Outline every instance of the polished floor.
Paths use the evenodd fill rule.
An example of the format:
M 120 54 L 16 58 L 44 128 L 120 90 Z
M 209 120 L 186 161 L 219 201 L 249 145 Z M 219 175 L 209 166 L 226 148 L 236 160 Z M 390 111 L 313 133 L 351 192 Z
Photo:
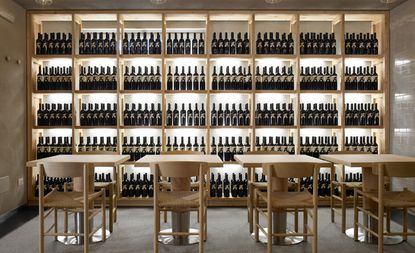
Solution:
M 246 209 L 240 208 L 209 208 L 208 213 L 208 240 L 205 245 L 205 252 L 226 253 L 247 253 L 266 252 L 265 245 L 253 242 L 248 232 L 248 226 L 246 220 Z M 104 243 L 93 244 L 90 248 L 90 252 L 111 253 L 117 252 L 122 253 L 132 252 L 143 253 L 152 252 L 153 218 L 152 208 L 120 208 L 118 221 L 115 226 L 113 235 Z M 330 223 L 329 208 L 319 208 L 319 253 L 377 252 L 376 245 L 357 243 L 340 232 L 339 225 Z M 0 253 L 21 253 L 38 252 L 38 221 L 37 217 L 24 216 L 27 220 L 25 224 L 20 223 L 14 230 L 9 228 L 8 233 L 0 238 Z M 82 252 L 82 246 L 66 246 L 47 238 L 46 243 L 46 252 Z M 302 253 L 311 252 L 311 240 L 307 243 L 303 243 L 293 246 L 274 246 L 274 252 L 295 253 Z M 415 236 L 407 241 L 398 245 L 385 247 L 385 252 L 402 253 L 415 252 Z M 197 246 L 170 246 L 160 245 L 160 252 L 177 252 L 190 253 L 197 252 Z M 6 229 L 0 223 L 0 231 Z M 36 213 L 36 208 L 31 210 Z

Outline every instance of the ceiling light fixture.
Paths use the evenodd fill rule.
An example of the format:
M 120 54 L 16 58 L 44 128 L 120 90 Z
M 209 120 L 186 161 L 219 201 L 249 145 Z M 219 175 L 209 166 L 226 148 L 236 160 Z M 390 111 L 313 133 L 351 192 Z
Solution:
M 35 0 L 36 3 L 40 5 L 47 6 L 52 4 L 53 2 L 53 0 Z
M 396 2 L 398 0 L 380 0 L 381 3 L 387 4 L 391 4 Z
M 281 0 L 265 0 L 266 3 L 271 4 L 277 4 L 283 1 Z
M 158 5 L 164 4 L 168 1 L 166 0 L 150 0 L 151 3 Z

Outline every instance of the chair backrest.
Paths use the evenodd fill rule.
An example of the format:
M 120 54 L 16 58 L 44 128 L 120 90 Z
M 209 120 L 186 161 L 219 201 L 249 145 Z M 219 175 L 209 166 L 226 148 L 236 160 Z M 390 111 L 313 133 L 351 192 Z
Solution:
M 371 154 L 370 152 L 360 151 L 332 151 L 334 152 L 330 152 L 329 155 L 340 154 Z
M 50 162 L 46 162 L 41 164 L 41 169 L 43 165 L 43 170 L 45 174 L 45 176 L 54 177 L 58 177 L 63 178 L 67 177 L 74 178 L 79 177 L 83 177 L 83 171 L 85 164 L 79 163 L 64 163 Z
M 198 151 L 181 150 L 177 150 L 173 151 L 165 151 L 161 152 L 161 155 L 203 155 L 203 153 Z
M 197 176 L 199 176 L 201 171 L 204 176 L 207 172 L 207 163 L 193 162 L 182 161 L 178 162 L 174 162 L 168 161 L 170 162 L 163 162 L 149 163 L 153 174 L 161 177 L 180 178 L 187 178 Z
M 259 155 L 257 154 L 262 155 L 286 155 L 290 154 L 288 152 L 276 151 L 253 151 L 243 154 L 246 155 Z
M 398 163 L 393 163 L 375 164 L 372 168 L 372 173 L 376 175 L 379 175 L 379 169 L 382 168 L 384 169 L 384 176 L 393 177 L 415 177 L 415 162 L 396 162 Z
M 315 165 L 314 164 L 306 163 L 266 163 L 268 164 L 264 164 L 264 174 L 268 176 L 268 177 L 289 178 L 294 178 L 313 177 L 314 169 Z

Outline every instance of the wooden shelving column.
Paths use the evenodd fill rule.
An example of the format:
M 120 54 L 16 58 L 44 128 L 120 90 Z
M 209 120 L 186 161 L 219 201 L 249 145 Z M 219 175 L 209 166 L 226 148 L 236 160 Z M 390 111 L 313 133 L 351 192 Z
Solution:
M 122 154 L 122 138 L 129 129 L 159 129 L 162 143 L 162 150 L 165 150 L 168 130 L 188 128 L 168 127 L 163 116 L 161 127 L 124 126 L 122 121 L 124 104 L 126 96 L 137 94 L 155 94 L 161 98 L 160 102 L 162 106 L 162 112 L 165 116 L 167 105 L 167 97 L 175 94 L 190 93 L 205 97 L 206 126 L 192 128 L 204 130 L 206 150 L 210 154 L 211 139 L 217 129 L 235 129 L 247 131 L 251 141 L 251 150 L 255 149 L 255 138 L 264 129 L 269 129 L 270 133 L 280 130 L 293 134 L 296 153 L 300 153 L 300 138 L 303 130 L 312 131 L 316 130 L 336 133 L 340 148 L 344 148 L 345 138 L 352 131 L 365 131 L 365 136 L 376 133 L 379 144 L 379 153 L 389 153 L 389 81 L 389 12 L 367 12 L 339 11 L 329 12 L 307 11 L 236 11 L 231 14 L 224 11 L 142 11 L 137 10 L 125 11 L 112 11 L 27 11 L 27 31 L 29 35 L 27 41 L 27 139 L 27 160 L 36 159 L 36 147 L 39 134 L 45 134 L 55 130 L 66 131 L 72 135 L 72 149 L 75 154 L 79 131 L 103 128 L 78 126 L 79 108 L 79 98 L 92 94 L 109 93 L 116 97 L 118 113 L 117 125 L 110 128 L 117 133 L 117 153 Z M 121 44 L 126 25 L 126 17 L 134 16 L 138 17 L 145 16 L 160 23 L 160 31 L 162 42 L 162 55 L 122 55 Z M 192 22 L 192 18 L 204 22 L 205 55 L 166 55 L 165 45 L 169 20 L 178 20 L 177 16 L 182 16 L 184 21 Z M 251 127 L 210 127 L 210 116 L 212 97 L 218 94 L 238 94 L 248 97 L 251 114 Z M 295 45 L 294 55 L 256 55 L 255 50 L 258 16 L 271 21 L 281 21 L 288 22 L 288 31 L 292 32 Z M 217 60 L 222 58 L 249 62 L 253 79 L 253 89 L 249 91 L 214 91 L 210 90 L 211 80 L 211 67 Z M 96 17 L 95 22 L 112 22 L 115 27 L 117 42 L 117 55 L 78 55 L 79 32 L 83 29 L 83 20 Z M 246 22 L 249 35 L 251 51 L 249 55 L 212 55 L 210 51 L 211 36 L 213 32 L 225 32 L 225 30 L 214 30 L 214 24 L 219 18 L 231 23 L 236 20 Z M 204 61 L 207 91 L 166 91 L 167 64 L 179 58 L 187 58 Z M 299 114 L 302 95 L 311 96 L 313 94 L 325 95 L 338 98 L 339 116 L 339 126 L 319 127 L 301 126 Z M 295 126 L 256 126 L 254 117 L 258 95 L 271 94 L 288 96 L 292 100 L 295 113 Z M 97 59 L 111 59 L 117 67 L 117 79 L 118 83 L 116 91 L 81 91 L 77 89 L 79 74 L 78 64 Z M 337 70 L 340 85 L 336 91 L 302 91 L 299 87 L 299 77 L 302 60 L 324 59 L 340 66 Z M 161 71 L 162 91 L 127 91 L 122 88 L 124 68 L 127 61 L 136 60 L 142 58 L 150 58 L 158 61 Z M 338 54 L 334 55 L 300 55 L 300 32 L 306 32 L 301 22 L 314 22 L 313 21 L 332 22 L 332 29 L 336 34 Z M 288 62 L 293 67 L 295 86 L 293 91 L 273 91 L 256 90 L 254 80 L 257 63 L 265 59 Z M 63 93 L 69 96 L 72 104 L 73 120 L 71 127 L 48 127 L 36 126 L 36 113 L 38 100 L 55 96 L 62 96 Z M 375 127 L 355 126 L 357 127 L 345 126 L 344 115 L 345 104 L 349 97 L 367 95 L 372 103 L 374 97 L 380 106 L 381 116 L 381 125 Z M 72 91 L 36 91 L 36 77 L 38 65 L 51 65 L 50 60 L 65 60 L 72 69 Z M 62 30 L 53 32 L 72 32 L 72 55 L 34 55 L 35 39 L 38 32 L 49 32 L 44 29 L 46 22 L 54 22 L 54 30 L 62 23 Z M 376 91 L 348 91 L 344 90 L 345 73 L 344 69 L 348 62 L 366 62 L 372 66 L 378 65 L 380 89 Z M 368 55 L 359 56 L 344 55 L 344 34 L 353 28 L 352 21 L 371 28 L 363 32 L 377 32 L 380 46 L 379 55 Z M 211 198 L 210 205 L 218 206 L 246 206 L 246 198 Z M 119 205 L 134 206 L 151 206 L 151 199 L 131 198 L 120 198 Z M 33 193 L 36 171 L 28 170 L 28 204 L 37 204 Z M 268 32 L 279 32 L 274 29 L 269 29 Z M 138 20 L 146 23 L 146 18 Z M 121 181 L 121 174 L 116 180 Z

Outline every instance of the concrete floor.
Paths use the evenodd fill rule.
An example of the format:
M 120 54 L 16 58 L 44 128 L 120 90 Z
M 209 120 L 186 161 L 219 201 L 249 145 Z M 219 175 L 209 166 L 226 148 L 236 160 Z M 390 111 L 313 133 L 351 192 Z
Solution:
M 246 208 L 209 208 L 208 213 L 208 240 L 205 245 L 205 252 L 226 253 L 243 253 L 266 252 L 265 245 L 253 242 L 248 232 L 248 225 L 246 219 Z M 110 253 L 117 252 L 121 253 L 134 252 L 144 253 L 152 252 L 153 220 L 153 212 L 151 208 L 120 208 L 118 221 L 115 225 L 114 232 L 106 242 L 91 245 L 90 252 Z M 376 245 L 364 244 L 355 242 L 341 233 L 339 224 L 334 224 L 330 222 L 329 208 L 319 208 L 319 252 L 326 253 L 377 252 Z M 0 238 L 0 253 L 21 253 L 38 252 L 38 217 L 31 219 L 24 224 Z M 82 246 L 66 246 L 54 241 L 50 236 L 46 241 L 46 252 L 82 252 Z M 308 243 L 303 243 L 293 246 L 273 246 L 274 252 L 299 253 L 311 252 L 311 238 Z M 415 236 L 407 242 L 397 245 L 385 247 L 385 252 L 404 253 L 415 252 Z M 179 252 L 186 253 L 197 252 L 197 245 L 187 246 L 170 246 L 160 245 L 160 252 Z M 349 221 L 351 221 L 351 211 L 349 211 Z

